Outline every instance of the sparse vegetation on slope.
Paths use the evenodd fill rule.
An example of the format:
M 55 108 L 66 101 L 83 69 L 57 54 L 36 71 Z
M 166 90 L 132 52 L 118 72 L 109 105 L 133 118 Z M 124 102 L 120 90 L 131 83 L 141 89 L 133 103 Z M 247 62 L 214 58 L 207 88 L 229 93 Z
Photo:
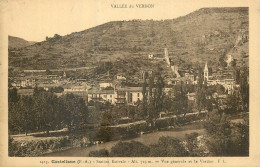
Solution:
M 210 67 L 217 68 L 219 65 L 219 58 L 223 55 L 230 54 L 239 61 L 244 61 L 248 62 L 248 8 L 205 8 L 194 12 L 189 15 L 170 20 L 163 20 L 159 21 L 149 20 L 115 21 L 107 23 L 79 32 L 75 32 L 65 36 L 60 36 L 57 34 L 52 38 L 48 37 L 45 41 L 37 43 L 28 47 L 18 49 L 16 54 L 9 53 L 9 62 L 10 68 L 50 69 L 57 68 L 95 67 L 99 62 L 116 61 L 119 57 L 123 58 L 126 57 L 131 58 L 138 56 L 142 58 L 152 52 L 155 56 L 162 56 L 163 52 L 163 48 L 167 47 L 169 51 L 169 55 L 175 63 L 180 66 L 184 66 L 205 63 L 207 60 Z

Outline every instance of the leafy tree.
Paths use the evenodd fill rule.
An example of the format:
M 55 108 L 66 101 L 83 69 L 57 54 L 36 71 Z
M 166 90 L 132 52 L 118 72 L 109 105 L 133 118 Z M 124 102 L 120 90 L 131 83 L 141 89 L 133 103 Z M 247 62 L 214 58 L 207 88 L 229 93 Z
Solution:
M 147 111 L 148 113 L 147 108 L 148 108 L 147 99 L 147 85 L 146 80 L 147 76 L 147 72 L 145 72 L 144 76 L 143 87 L 142 92 L 143 96 L 142 107 L 142 114 L 143 118 L 146 117 L 147 117 Z
M 107 142 L 111 140 L 112 138 L 113 132 L 112 134 L 112 129 L 108 127 L 101 127 L 98 132 L 97 137 L 97 138 L 99 141 L 103 141 Z
M 33 127 L 34 117 L 34 113 L 32 110 L 32 99 L 30 96 L 26 96 L 20 97 L 16 95 L 15 91 L 10 94 L 9 96 L 9 109 L 8 120 L 9 128 L 10 132 L 17 132 L 22 133 L 20 132 L 25 132 L 27 136 L 28 131 L 33 130 L 34 126 Z
M 241 71 L 240 82 L 240 93 L 242 105 L 242 110 L 246 112 L 250 111 L 249 110 L 249 85 L 247 77 L 248 77 L 248 71 L 244 69 L 245 70 Z
M 33 96 L 24 96 L 20 97 L 16 95 L 18 93 L 14 90 L 12 90 L 9 95 L 9 129 L 11 133 L 17 133 L 25 132 L 26 134 L 30 131 L 45 131 L 48 135 L 50 130 L 58 129 L 62 128 L 64 124 L 71 130 L 73 126 L 77 129 L 81 128 L 82 129 L 86 127 L 88 120 L 88 110 L 83 99 L 77 96 L 73 95 L 65 95 L 59 98 L 49 91 L 47 93 L 44 89 L 35 88 Z
M 116 145 L 111 148 L 111 153 L 109 154 L 113 157 L 146 157 L 148 154 L 149 156 L 150 148 L 139 142 L 133 141 L 130 142 L 120 142 L 116 144 Z
M 109 153 L 108 150 L 104 149 L 100 149 L 102 150 L 92 151 L 89 153 L 89 157 L 109 157 Z
M 233 114 L 239 112 L 241 107 L 240 108 L 241 104 L 241 100 L 238 90 L 235 89 L 233 93 L 234 94 L 229 95 L 226 100 L 227 108 L 225 110 L 226 113 L 229 114 Z
M 8 126 L 10 131 L 15 133 L 17 132 L 19 133 L 24 132 L 25 112 L 23 106 L 24 103 L 20 102 L 23 100 L 20 100 L 16 103 L 9 102 L 9 106 L 8 121 Z
M 112 115 L 111 111 L 105 111 L 102 115 L 101 127 L 102 126 L 112 125 L 113 123 Z
M 171 112 L 175 110 L 174 99 L 174 98 L 167 96 L 164 98 L 162 111 L 167 112 Z
M 222 113 L 217 112 L 219 111 L 216 111 L 209 113 L 209 115 L 204 123 L 204 127 L 206 130 L 208 134 L 207 139 L 207 146 L 212 156 L 248 156 L 249 150 L 249 127 L 247 122 L 240 124 L 242 123 L 236 124 L 232 124 L 226 114 Z
M 184 117 L 187 112 L 188 110 L 188 97 L 185 95 L 188 93 L 185 89 L 184 84 L 183 86 L 183 82 L 181 82 L 181 84 L 175 87 L 175 95 L 174 102 L 176 115 L 184 114 Z
M 235 124 L 233 128 L 231 136 L 232 146 L 232 156 L 249 156 L 249 126 L 248 122 L 243 123 Z
M 63 115 L 63 119 L 67 126 L 70 132 L 74 126 L 75 127 L 77 131 L 81 125 L 82 128 L 86 123 L 88 116 L 88 108 L 87 108 L 83 99 L 76 96 L 72 94 L 67 94 L 61 97 L 64 102 L 64 108 Z
M 153 119 L 154 115 L 155 115 L 154 113 L 155 109 L 154 102 L 154 76 L 153 73 L 151 77 L 150 75 L 149 82 L 149 97 L 148 101 L 149 99 L 148 104 L 148 118 L 149 120 Z
M 94 102 L 95 101 L 91 100 L 88 102 L 88 106 L 94 106 Z
M 33 111 L 36 115 L 36 117 L 35 124 L 38 130 L 45 130 L 48 135 L 51 128 L 52 130 L 55 126 L 55 117 L 53 116 L 57 110 L 57 106 L 56 106 L 58 98 L 52 93 L 50 92 L 43 91 L 36 89 L 33 96 L 34 101 L 33 106 Z
M 63 88 L 59 86 L 60 87 L 54 87 L 50 88 L 49 92 L 50 91 L 56 93 L 61 93 L 65 90 Z
M 163 93 L 164 83 L 162 76 L 160 74 L 159 72 L 158 77 L 155 89 L 154 104 L 156 112 L 157 117 L 158 115 L 162 110 L 164 95 Z
M 190 134 L 186 134 L 185 137 L 185 143 L 186 143 L 185 145 L 189 153 L 189 156 L 194 157 L 194 156 L 199 157 L 209 156 L 208 155 L 208 151 L 206 146 L 205 148 L 205 146 L 201 140 L 202 140 L 197 132 L 194 132 Z
M 206 83 L 203 83 L 202 69 L 200 67 L 199 74 L 199 79 L 198 83 L 196 87 L 196 98 L 197 106 L 199 111 L 203 110 L 205 108 L 206 96 L 205 97 L 206 93 Z
M 8 100 L 9 104 L 15 103 L 19 101 L 19 97 L 17 93 L 17 89 L 15 88 L 11 89 L 8 89 Z
M 164 96 L 163 90 L 164 84 L 163 79 L 158 70 L 155 75 L 151 74 L 153 75 L 149 78 L 149 91 L 148 108 L 147 106 L 148 113 L 147 120 L 148 124 L 151 124 L 153 128 L 154 126 L 154 121 L 157 117 L 158 119 L 159 114 L 162 110 L 163 106 Z
M 151 145 L 150 156 L 155 157 L 180 157 L 187 156 L 188 154 L 187 150 L 185 148 L 181 142 L 181 141 L 175 138 L 167 136 L 168 137 L 166 137 L 162 136 L 164 137 L 160 137 L 158 143 L 153 145 Z
M 226 55 L 228 51 L 227 50 L 226 48 L 221 55 L 219 57 L 219 63 L 221 67 L 226 67 L 227 65 L 227 63 L 225 59 L 226 59 Z

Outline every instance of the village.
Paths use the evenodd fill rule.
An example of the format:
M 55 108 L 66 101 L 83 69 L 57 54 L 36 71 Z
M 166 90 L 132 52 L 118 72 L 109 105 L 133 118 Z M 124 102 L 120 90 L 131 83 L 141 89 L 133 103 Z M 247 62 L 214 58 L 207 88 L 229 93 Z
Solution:
M 106 81 L 108 82 L 103 81 L 94 84 L 89 83 L 86 79 L 75 79 L 67 77 L 66 72 L 61 75 L 49 74 L 48 76 L 46 70 L 24 70 L 23 73 L 29 75 L 21 77 L 13 77 L 10 86 L 18 89 L 18 94 L 24 96 L 29 95 L 33 95 L 33 91 L 35 87 L 42 88 L 47 91 L 56 89 L 54 91 L 57 96 L 61 96 L 63 94 L 67 94 L 72 93 L 81 97 L 84 99 L 86 104 L 91 101 L 108 102 L 114 105 L 123 105 L 121 104 L 135 105 L 139 101 L 143 101 L 143 89 L 142 84 L 144 83 L 145 75 L 152 75 L 154 70 L 140 71 L 139 78 L 135 77 L 140 86 L 126 86 L 127 80 L 125 75 L 118 74 L 114 80 Z M 173 87 L 181 82 L 192 85 L 196 85 L 199 80 L 199 76 L 192 71 L 183 71 L 181 76 L 178 67 L 169 57 L 167 49 L 166 47 L 164 50 L 164 58 L 157 58 L 151 54 L 147 56 L 149 60 L 156 59 L 165 63 L 175 77 L 169 78 L 171 77 L 164 78 L 165 85 L 163 91 L 166 95 L 174 97 Z M 229 94 L 233 94 L 234 88 L 240 87 L 235 81 L 235 75 L 234 70 L 227 69 L 210 74 L 207 62 L 205 64 L 203 71 L 203 83 L 206 83 L 208 86 L 213 85 L 219 85 L 223 86 L 225 90 L 225 94 L 217 95 L 220 97 L 225 97 Z M 189 100 L 195 100 L 196 95 L 195 92 L 188 92 L 187 96 Z M 232 56 L 228 54 L 227 59 L 228 68 L 232 61 Z
M 74 30 L 65 35 L 58 29 L 52 34 L 41 32 L 44 36 L 38 41 L 28 41 L 22 38 L 8 35 L 8 155 L 12 157 L 33 157 L 37 156 L 50 157 L 56 156 L 79 157 L 200 157 L 249 156 L 249 49 L 248 8 L 244 7 L 234 8 L 202 8 L 177 18 L 155 20 L 155 18 L 146 19 L 132 18 L 128 20 L 111 21 L 90 27 L 86 27 L 83 31 Z
M 24 70 L 21 77 L 16 77 L 12 78 L 8 88 L 11 90 L 17 90 L 17 94 L 21 100 L 31 99 L 37 103 L 37 98 L 50 98 L 55 101 L 58 98 L 57 106 L 61 103 L 66 107 L 55 107 L 56 103 L 52 103 L 50 111 L 37 111 L 41 116 L 40 121 L 34 118 L 25 118 L 25 122 L 35 125 L 35 128 L 26 126 L 25 128 L 17 126 L 13 127 L 15 141 L 18 145 L 14 147 L 37 147 L 42 144 L 34 141 L 39 136 L 46 148 L 53 148 L 51 152 L 41 147 L 34 152 L 19 151 L 11 154 L 34 156 L 40 155 L 49 156 L 54 156 L 59 155 L 59 151 L 63 150 L 67 154 L 71 154 L 68 148 L 78 147 L 84 149 L 76 154 L 81 156 L 81 152 L 87 152 L 91 156 L 108 156 L 108 151 L 102 152 L 102 150 L 97 151 L 97 147 L 105 142 L 116 141 L 134 138 L 145 137 L 148 133 L 154 136 L 164 130 L 173 131 L 177 128 L 189 129 L 193 126 L 197 126 L 201 128 L 200 122 L 206 118 L 208 114 L 212 114 L 217 111 L 225 112 L 231 114 L 234 120 L 242 122 L 247 118 L 248 103 L 242 102 L 236 98 L 247 98 L 247 96 L 240 93 L 249 84 L 248 77 L 244 78 L 234 70 L 231 66 L 233 59 L 231 55 L 227 55 L 226 61 L 227 67 L 223 70 L 212 72 L 206 60 L 204 67 L 199 70 L 182 70 L 169 57 L 168 48 L 164 48 L 164 57 L 157 57 L 152 54 L 147 54 L 147 60 L 159 63 L 163 63 L 168 72 L 167 74 L 161 73 L 157 70 L 148 69 L 140 71 L 138 76 L 126 76 L 120 73 L 115 76 L 113 80 L 89 81 L 83 78 L 74 78 L 68 77 L 65 71 L 59 71 L 60 76 L 48 70 Z M 45 136 L 53 136 L 50 142 L 44 143 Z M 33 106 L 42 104 L 32 104 L 31 114 L 35 116 Z M 25 131 L 27 136 L 21 137 L 20 132 Z M 41 129 L 46 131 L 46 133 L 40 132 L 36 129 Z M 207 151 L 203 150 L 203 155 L 208 155 Z M 51 103 L 45 103 L 48 109 Z M 55 123 L 57 119 L 65 121 Z M 68 143 L 61 146 L 57 143 Z M 57 97 L 47 97 L 52 94 Z M 127 82 L 130 77 L 132 83 Z M 84 117 L 79 119 L 78 114 Z M 74 132 L 81 131 L 80 135 Z M 54 137 L 56 135 L 61 136 L 61 138 Z M 18 120 L 22 124 L 24 124 L 22 120 Z M 31 138 L 27 142 L 26 138 Z

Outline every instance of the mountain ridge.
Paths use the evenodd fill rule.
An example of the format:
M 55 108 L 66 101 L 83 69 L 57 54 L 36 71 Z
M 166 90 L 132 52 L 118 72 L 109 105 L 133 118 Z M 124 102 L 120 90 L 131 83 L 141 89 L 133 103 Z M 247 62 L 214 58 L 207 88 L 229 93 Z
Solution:
M 8 36 L 8 45 L 9 49 L 17 49 L 29 46 L 34 44 L 38 42 L 32 41 L 28 41 L 22 38 L 9 35 Z
M 17 49 L 17 55 L 9 54 L 10 66 L 12 68 L 27 69 L 25 68 L 40 69 L 51 69 L 56 68 L 94 66 L 97 62 L 115 61 L 120 57 L 145 56 L 151 53 L 159 57 L 163 57 L 163 49 L 168 48 L 170 56 L 175 64 L 179 65 L 187 63 L 194 64 L 198 63 L 201 64 L 208 60 L 209 65 L 217 66 L 220 57 L 227 54 L 232 53 L 234 57 L 240 59 L 242 55 L 248 55 L 248 40 L 242 40 L 241 44 L 236 46 L 238 51 L 237 53 L 234 48 L 238 39 L 242 36 L 248 36 L 248 8 L 202 8 L 187 15 L 172 19 L 158 21 L 150 20 L 114 21 L 106 23 L 78 32 L 74 32 L 68 35 L 62 36 L 56 34 L 54 37 L 27 47 Z

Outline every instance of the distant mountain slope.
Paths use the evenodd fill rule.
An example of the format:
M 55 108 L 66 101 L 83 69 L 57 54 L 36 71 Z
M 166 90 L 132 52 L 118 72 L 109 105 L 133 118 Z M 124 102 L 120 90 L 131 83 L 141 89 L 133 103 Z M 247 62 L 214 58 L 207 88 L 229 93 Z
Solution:
M 8 48 L 11 49 L 17 49 L 32 45 L 36 43 L 36 42 L 31 41 L 27 41 L 21 38 L 16 37 L 12 36 L 8 36 Z
M 235 58 L 238 57 L 240 58 L 242 53 L 248 55 L 248 40 L 241 40 L 238 46 L 237 41 L 244 37 L 248 39 L 248 8 L 204 8 L 177 19 L 159 21 L 147 20 L 117 21 L 106 23 L 80 32 L 76 32 L 65 36 L 56 35 L 52 38 L 48 38 L 47 40 L 25 48 L 21 48 L 16 55 L 9 54 L 10 67 L 43 69 L 41 68 L 55 68 L 93 66 L 94 62 L 105 61 L 113 61 L 119 56 L 125 56 L 130 57 L 136 55 L 142 56 L 151 53 L 162 57 L 163 52 L 163 48 L 167 47 L 169 51 L 170 56 L 175 63 L 181 66 L 190 61 L 195 64 L 208 62 L 210 66 L 218 66 L 219 57 L 231 52 Z

